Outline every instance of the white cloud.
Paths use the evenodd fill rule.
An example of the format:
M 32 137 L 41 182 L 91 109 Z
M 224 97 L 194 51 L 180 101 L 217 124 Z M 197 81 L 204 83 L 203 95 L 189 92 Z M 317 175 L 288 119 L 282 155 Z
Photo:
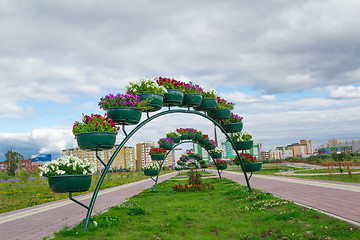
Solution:
M 335 98 L 360 98 L 360 87 L 350 86 L 340 86 L 338 87 L 330 87 L 328 88 L 330 95 L 330 97 Z

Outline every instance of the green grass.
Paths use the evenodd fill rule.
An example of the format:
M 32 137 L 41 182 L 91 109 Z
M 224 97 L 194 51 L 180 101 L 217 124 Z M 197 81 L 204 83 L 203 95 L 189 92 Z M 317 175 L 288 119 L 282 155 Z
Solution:
M 47 180 L 41 180 L 39 181 L 29 181 L 24 183 L 20 182 L 6 183 L 0 183 L 0 213 L 3 213 L 24 208 L 41 204 L 61 199 L 68 198 L 68 193 L 56 194 L 50 191 Z M 148 177 L 143 174 L 143 172 L 134 172 L 136 173 L 112 174 L 107 174 L 102 185 L 101 184 L 101 189 L 112 187 L 148 178 Z M 92 183 L 90 188 L 88 192 L 92 192 L 94 190 L 99 178 L 99 175 L 92 177 Z M 74 194 L 74 196 L 86 193 L 85 191 L 84 193 L 80 193 Z
M 334 181 L 341 182 L 356 183 L 360 183 L 360 174 L 354 174 L 351 176 L 350 176 L 347 174 L 343 174 L 341 175 L 337 174 L 333 174 L 331 175 L 325 175 L 307 176 L 297 176 L 291 175 L 288 177 L 293 177 L 310 179 L 319 180 Z
M 247 188 L 227 179 L 206 179 L 205 182 L 210 182 L 216 187 L 214 191 L 191 192 L 174 192 L 171 188 L 175 182 L 185 183 L 187 181 L 166 181 L 159 184 L 157 190 L 148 189 L 129 199 L 127 203 L 110 208 L 107 212 L 95 216 L 90 222 L 89 231 L 82 230 L 83 223 L 71 229 L 67 228 L 57 233 L 55 239 L 165 239 L 178 240 L 183 239 L 360 239 L 360 230 L 346 223 L 309 209 L 298 206 L 288 201 L 273 197 L 272 195 L 255 190 L 250 194 Z
M 298 172 L 294 172 L 297 173 L 301 174 L 316 173 L 330 173 L 328 172 L 334 173 L 338 173 L 340 172 L 338 167 L 334 167 L 336 168 L 333 168 L 329 170 L 328 168 L 324 169 L 318 169 L 306 170 L 302 170 Z M 352 172 L 360 172 L 360 169 L 351 169 Z M 346 168 L 342 168 L 343 172 L 347 172 L 347 169 Z

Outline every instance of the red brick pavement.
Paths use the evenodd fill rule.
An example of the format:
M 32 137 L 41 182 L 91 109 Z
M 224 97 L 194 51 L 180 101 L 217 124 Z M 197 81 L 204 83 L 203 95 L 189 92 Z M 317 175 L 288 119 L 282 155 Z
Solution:
M 44 204 L 8 213 L 0 214 L 0 239 L 13 240 L 28 240 L 43 239 L 44 236 L 51 236 L 55 231 L 59 231 L 65 226 L 72 226 L 77 224 L 83 220 L 86 217 L 87 209 L 84 208 L 68 199 Z M 114 205 L 117 205 L 125 201 L 129 198 L 139 193 L 145 189 L 152 187 L 155 183 L 150 179 L 149 179 L 123 185 L 109 189 L 105 189 L 100 191 L 94 206 L 93 214 L 103 211 Z M 81 197 L 88 197 L 86 200 L 79 200 L 86 205 L 88 205 L 91 199 L 92 193 L 89 194 L 73 197 L 78 200 Z M 177 174 L 176 172 L 160 176 L 159 182 L 169 179 Z
M 317 209 L 344 219 L 358 226 L 360 225 L 360 184 L 352 184 L 348 183 L 313 180 L 295 178 L 268 176 L 254 174 L 250 180 L 250 184 L 252 188 L 260 189 L 266 192 L 272 193 L 273 195 L 284 198 L 309 207 Z M 222 176 L 226 178 L 231 179 L 243 185 L 247 185 L 243 174 L 238 172 L 223 171 Z

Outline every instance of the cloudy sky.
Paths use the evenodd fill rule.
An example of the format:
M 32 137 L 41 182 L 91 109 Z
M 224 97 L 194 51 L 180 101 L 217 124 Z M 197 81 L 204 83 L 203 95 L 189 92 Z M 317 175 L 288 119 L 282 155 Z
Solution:
M 103 113 L 97 106 L 99 99 L 109 93 L 124 92 L 125 85 L 140 78 L 170 77 L 178 80 L 194 82 L 206 88 L 216 89 L 221 96 L 236 103 L 235 112 L 244 117 L 244 128 L 254 134 L 254 140 L 263 143 L 263 150 L 297 142 L 301 139 L 312 139 L 315 147 L 333 138 L 340 138 L 344 140 L 360 139 L 360 0 L 323 0 L 315 1 L 285 0 L 247 1 L 243 0 L 155 1 L 93 1 L 89 0 L 69 1 L 39 1 L 0 0 L 0 160 L 4 160 L 4 153 L 10 149 L 16 150 L 28 158 L 33 154 L 44 153 L 60 154 L 63 149 L 77 146 L 71 131 L 73 122 L 81 119 L 82 114 Z M 180 114 L 160 118 L 145 126 L 129 141 L 129 145 L 148 140 L 156 140 L 169 131 L 181 127 L 192 127 L 201 129 L 213 138 L 213 128 L 211 124 L 196 116 Z M 116 141 L 120 142 L 124 137 L 120 133 Z

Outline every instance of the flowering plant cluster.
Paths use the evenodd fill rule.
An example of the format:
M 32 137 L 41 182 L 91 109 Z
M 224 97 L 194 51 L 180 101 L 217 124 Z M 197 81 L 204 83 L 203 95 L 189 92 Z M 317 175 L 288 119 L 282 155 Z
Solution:
M 235 104 L 231 102 L 227 102 L 226 100 L 219 97 L 217 97 L 217 108 L 220 109 L 229 109 L 233 110 L 235 105 Z
M 252 164 L 257 162 L 258 161 L 256 157 L 257 156 L 254 156 L 248 153 L 240 153 L 240 157 L 241 157 L 244 164 Z M 236 156 L 234 160 L 234 164 L 236 165 L 240 165 L 240 161 L 238 157 Z
M 144 110 L 145 110 L 148 103 L 147 101 L 141 101 L 138 95 L 136 95 L 132 94 L 128 92 L 125 94 L 121 94 L 119 93 L 115 95 L 111 94 L 107 95 L 106 96 L 101 98 L 99 103 L 98 104 L 100 107 L 100 109 L 107 110 L 111 108 L 112 107 L 131 107 L 138 108 Z
M 203 134 L 202 137 L 203 140 L 208 139 L 209 139 L 209 136 L 207 134 Z
M 211 89 L 203 89 L 203 98 L 207 99 L 212 98 L 217 98 L 218 96 L 217 92 L 215 91 L 217 90 Z
M 208 146 L 209 145 L 216 145 L 216 144 L 215 140 L 209 140 Z
M 173 169 L 178 170 L 182 170 L 183 168 L 183 166 L 177 166 L 179 165 L 175 166 L 175 168 Z
M 161 139 L 160 138 L 158 142 L 159 144 L 162 143 L 170 143 L 175 144 L 175 142 L 170 138 L 162 138 Z
M 205 168 L 209 166 L 205 163 L 202 163 L 201 166 L 201 168 Z
M 50 162 L 45 163 L 42 167 L 39 167 L 40 171 L 40 176 L 49 177 L 49 176 L 64 175 L 88 174 L 92 174 L 96 171 L 96 167 L 94 163 L 90 162 L 86 159 L 81 159 L 77 157 L 71 156 L 63 156 L 57 160 L 53 160 Z
M 149 163 L 145 165 L 143 169 L 146 170 L 159 170 L 160 168 L 160 164 L 156 162 L 151 162 L 153 163 Z
M 150 155 L 157 154 L 166 154 L 166 150 L 163 148 L 151 148 L 149 152 Z
M 214 149 L 209 151 L 210 154 L 219 154 L 223 152 L 223 149 L 222 149 L 218 147 L 217 147 Z
M 191 158 L 198 160 L 201 160 L 202 158 L 200 154 L 189 152 L 187 155 L 188 159 L 192 159 Z
M 196 132 L 194 133 L 197 135 L 202 135 L 202 131 L 195 129 Z
M 164 87 L 168 90 L 178 90 L 185 91 L 185 83 L 174 79 L 173 77 L 173 79 L 161 77 L 157 78 L 155 80 L 158 84 L 159 85 Z
M 176 129 L 176 133 L 177 132 L 180 134 L 196 134 L 197 131 L 195 129 L 191 128 L 178 128 L 180 129 Z
M 141 79 L 135 82 L 129 82 L 129 86 L 125 86 L 126 91 L 133 94 L 148 93 L 152 93 L 163 94 L 167 92 L 166 88 L 164 86 L 160 86 L 155 80 L 149 79 Z
M 231 112 L 230 117 L 229 119 L 225 119 L 221 120 L 221 124 L 224 125 L 226 125 L 232 123 L 241 123 L 243 119 L 244 118 L 240 116 Z
M 189 83 L 185 83 L 185 88 L 184 92 L 187 93 L 203 94 L 203 92 L 202 88 L 198 85 L 191 82 Z
M 217 166 L 224 166 L 228 164 L 227 161 L 223 160 L 217 160 L 216 163 Z
M 184 161 L 178 160 L 177 163 L 177 165 L 185 165 Z
M 106 117 L 106 113 L 104 117 L 98 114 L 91 114 L 90 116 L 86 115 L 83 115 L 82 123 L 76 121 L 73 126 L 73 130 L 72 131 L 75 136 L 80 133 L 89 132 L 113 132 L 117 133 L 119 129 L 112 120 L 112 119 Z
M 172 187 L 173 190 L 177 192 L 186 192 L 203 191 L 214 190 L 214 186 L 208 182 L 204 183 L 203 185 L 203 183 L 196 185 L 198 184 L 185 184 L 175 183 Z
M 240 131 L 242 132 L 237 132 L 232 135 L 232 138 L 233 142 L 234 142 L 250 141 L 251 140 L 253 136 L 247 131 Z
M 191 159 L 190 160 L 186 162 L 186 166 L 190 168 L 200 168 L 200 163 L 199 165 L 198 161 Z
M 181 135 L 176 131 L 171 131 L 167 133 L 166 136 L 166 137 L 170 138 L 168 137 L 180 137 Z

